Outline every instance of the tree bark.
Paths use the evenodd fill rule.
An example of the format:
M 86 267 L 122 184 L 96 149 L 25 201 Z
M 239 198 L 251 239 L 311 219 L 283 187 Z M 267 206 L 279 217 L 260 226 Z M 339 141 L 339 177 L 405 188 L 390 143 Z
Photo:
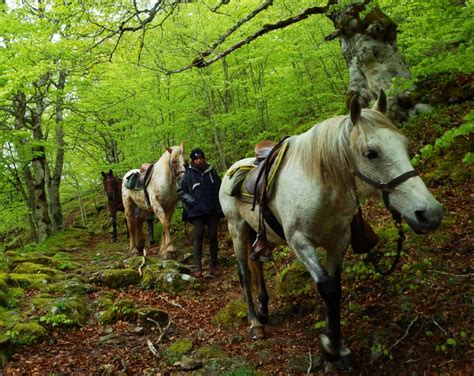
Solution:
M 56 157 L 53 168 L 53 173 L 50 179 L 49 194 L 49 207 L 53 224 L 54 230 L 60 230 L 63 226 L 63 219 L 62 208 L 60 198 L 60 186 L 64 163 L 64 143 L 63 114 L 63 91 L 65 87 L 67 73 L 64 71 L 59 71 L 58 81 L 56 86 L 58 91 L 55 107 L 55 139 L 57 148 L 56 149 Z
M 361 15 L 367 4 L 366 2 L 350 5 L 342 10 L 332 13 L 330 17 L 336 29 L 333 37 L 339 37 L 342 51 L 349 70 L 349 80 L 347 96 L 348 103 L 355 93 L 359 93 L 362 106 L 367 106 L 371 101 L 376 99 L 380 90 L 385 90 L 388 94 L 388 116 L 395 121 L 402 121 L 408 118 L 410 110 L 415 106 L 411 99 L 409 90 L 398 90 L 394 83 L 401 80 L 411 80 L 411 75 L 409 70 L 397 48 L 397 25 L 377 7 L 373 8 L 365 17 Z

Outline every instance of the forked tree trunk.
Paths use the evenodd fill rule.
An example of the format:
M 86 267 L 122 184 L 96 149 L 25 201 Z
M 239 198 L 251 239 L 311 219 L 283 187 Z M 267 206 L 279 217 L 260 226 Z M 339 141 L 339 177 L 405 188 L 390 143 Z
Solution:
M 339 37 L 343 55 L 349 68 L 349 80 L 347 100 L 349 101 L 354 93 L 359 93 L 362 105 L 366 106 L 377 97 L 380 89 L 384 89 L 388 95 L 388 116 L 395 121 L 402 121 L 407 119 L 415 103 L 411 100 L 409 89 L 398 89 L 396 84 L 411 79 L 411 75 L 409 70 L 397 48 L 397 25 L 377 7 L 373 8 L 365 17 L 360 14 L 365 8 L 364 3 L 357 3 L 330 15 L 336 30 L 334 37 Z

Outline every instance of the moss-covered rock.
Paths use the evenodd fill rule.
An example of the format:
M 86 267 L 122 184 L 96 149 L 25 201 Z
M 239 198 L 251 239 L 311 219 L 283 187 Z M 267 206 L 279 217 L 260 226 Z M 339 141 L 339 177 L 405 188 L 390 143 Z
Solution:
M 247 307 L 246 303 L 239 299 L 229 302 L 226 306 L 216 313 L 216 315 L 212 318 L 212 322 L 217 325 L 221 325 L 225 327 L 230 327 L 236 324 L 240 324 L 247 315 Z
M 33 274 L 13 273 L 9 273 L 8 276 L 7 283 L 11 286 L 16 287 L 20 287 L 25 289 L 38 288 L 50 282 L 51 277 L 46 274 Z
M 221 359 L 226 358 L 226 355 L 223 350 L 221 346 L 217 345 L 206 345 L 196 350 L 193 355 L 194 358 L 200 360 L 204 362 L 210 359 Z
M 24 262 L 19 264 L 14 268 L 13 273 L 32 274 L 45 274 L 52 277 L 63 273 L 60 270 L 39 264 L 34 263 L 30 262 Z
M 303 264 L 298 260 L 296 260 L 288 266 L 280 273 L 276 288 L 276 291 L 279 295 L 287 297 L 292 297 L 311 294 L 315 291 L 315 284 L 310 274 Z
M 119 321 L 117 320 L 129 321 L 133 321 L 137 319 L 138 312 L 135 307 L 133 300 L 127 299 L 122 299 L 115 301 L 115 295 L 110 292 L 104 292 L 99 298 L 96 303 L 100 311 L 95 314 L 95 317 L 98 323 L 103 324 L 109 324 Z
M 11 334 L 10 339 L 15 345 L 27 345 L 35 343 L 40 342 L 48 338 L 48 334 L 46 329 L 36 322 L 32 321 L 27 323 L 19 323 L 14 326 L 10 331 Z
M 108 270 L 104 270 L 98 273 L 92 278 L 91 277 L 91 282 L 110 287 L 115 289 L 127 287 L 131 285 L 135 285 L 139 284 L 140 278 L 137 270 L 129 269 L 110 269 Z
M 180 266 L 178 262 L 171 260 L 162 260 L 162 262 L 147 266 L 144 270 L 141 284 L 144 289 L 153 289 L 160 292 L 166 292 L 174 294 L 189 290 L 198 290 L 202 287 L 200 281 L 188 274 L 183 273 L 183 269 L 189 274 L 189 269 Z
M 6 278 L 0 278 L 0 306 L 7 306 L 8 296 L 8 285 L 6 282 Z
M 192 340 L 188 338 L 182 338 L 184 339 L 179 339 L 170 345 L 162 351 L 163 359 L 170 365 L 171 365 L 180 360 L 183 356 L 188 354 L 191 352 L 193 345 Z
M 130 299 L 119 299 L 121 300 L 115 301 L 111 309 L 114 314 L 114 318 L 117 320 L 121 320 L 134 321 L 137 319 L 137 312 L 135 308 L 135 302 Z
M 86 302 L 84 297 L 76 295 L 77 296 L 65 296 L 57 298 L 45 294 L 41 294 L 30 299 L 31 310 L 31 314 L 39 318 L 40 322 L 50 326 L 79 326 L 83 325 L 86 319 Z
M 74 295 L 84 295 L 93 291 L 94 291 L 94 287 L 84 281 L 81 277 L 74 275 L 64 275 L 68 278 L 59 278 L 58 281 L 39 286 L 39 290 L 42 292 L 51 293 L 61 293 L 69 296 Z
M 29 262 L 30 263 L 38 264 L 55 268 L 57 267 L 57 262 L 51 257 L 39 254 L 23 253 L 13 251 L 9 251 L 4 253 L 4 257 L 6 258 L 8 265 L 10 271 L 12 271 L 20 264 Z
M 139 325 L 143 327 L 155 327 L 157 322 L 161 326 L 167 326 L 169 319 L 169 314 L 159 309 L 153 308 L 142 308 L 136 310 Z
M 103 291 L 99 297 L 96 302 L 99 308 L 108 308 L 112 307 L 116 296 L 113 292 L 109 291 Z

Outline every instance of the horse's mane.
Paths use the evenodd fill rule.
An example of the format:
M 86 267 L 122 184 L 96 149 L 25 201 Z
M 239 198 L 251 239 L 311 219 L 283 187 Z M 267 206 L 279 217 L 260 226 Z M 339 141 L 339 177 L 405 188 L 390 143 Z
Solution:
M 348 115 L 342 115 L 328 119 L 314 126 L 306 132 L 295 137 L 288 151 L 288 160 L 292 163 L 297 163 L 307 176 L 323 184 L 328 185 L 339 192 L 344 192 L 354 187 L 353 164 L 351 150 L 359 150 L 366 145 L 366 133 L 375 128 L 388 128 L 400 133 L 386 116 L 378 111 L 370 109 L 363 109 L 355 127 L 352 124 Z

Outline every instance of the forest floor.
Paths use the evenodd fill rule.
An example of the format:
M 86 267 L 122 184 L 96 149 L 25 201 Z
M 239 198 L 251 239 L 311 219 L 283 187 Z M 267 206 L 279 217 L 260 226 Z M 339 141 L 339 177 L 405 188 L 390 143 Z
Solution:
M 192 338 L 193 348 L 217 344 L 228 358 L 242 358 L 247 366 L 239 370 L 222 368 L 216 375 L 297 375 L 306 373 L 298 364 L 312 363 L 313 373 L 338 374 L 322 360 L 318 325 L 323 319 L 323 307 L 315 289 L 306 295 L 293 298 L 278 297 L 274 291 L 278 272 L 292 262 L 291 252 L 278 256 L 266 266 L 270 296 L 270 321 L 266 328 L 267 340 L 253 342 L 249 339 L 246 318 L 231 327 L 221 327 L 212 323 L 213 316 L 227 304 L 242 297 L 226 227 L 224 221 L 221 225 L 220 257 L 223 267 L 223 276 L 213 277 L 206 272 L 202 281 L 205 287 L 204 291 L 171 295 L 133 287 L 115 291 L 120 297 L 132 299 L 138 306 L 159 308 L 170 314 L 171 326 L 158 342 L 159 332 L 145 336 L 136 332 L 137 322 L 121 321 L 108 325 L 97 325 L 94 311 L 90 309 L 88 323 L 79 328 L 51 329 L 49 341 L 20 348 L 10 359 L 3 371 L 7 375 L 145 375 L 188 374 L 173 366 L 164 367 L 149 349 L 146 340 L 151 339 L 159 350 L 179 338 Z M 387 278 L 377 277 L 350 251 L 345 263 L 346 267 L 343 277 L 342 322 L 346 343 L 350 346 L 357 369 L 353 374 L 368 375 L 474 375 L 473 291 L 474 263 L 472 235 L 472 219 L 469 212 L 474 195 L 474 183 L 466 183 L 461 186 L 436 188 L 434 193 L 444 206 L 446 214 L 441 230 L 423 237 L 408 232 L 404 253 L 395 273 Z M 91 234 L 87 247 L 74 253 L 85 268 L 89 262 L 97 262 L 95 246 L 109 242 L 109 234 Z M 109 249 L 110 254 L 104 260 L 127 258 L 127 242 L 122 232 L 122 240 Z M 389 223 L 385 210 L 369 203 L 371 223 Z M 184 229 L 183 247 L 190 251 L 192 234 L 189 227 Z M 97 285 L 87 298 L 92 302 L 107 288 Z

